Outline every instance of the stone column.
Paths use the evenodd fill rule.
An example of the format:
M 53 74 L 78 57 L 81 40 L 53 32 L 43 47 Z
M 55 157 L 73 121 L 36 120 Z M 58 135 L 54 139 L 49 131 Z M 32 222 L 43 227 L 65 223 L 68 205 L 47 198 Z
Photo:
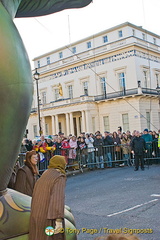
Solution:
M 82 114 L 82 124 L 81 128 L 82 132 L 86 132 L 86 126 L 85 115 L 85 111 L 83 109 Z
M 59 124 L 58 115 L 55 115 L 55 126 L 56 134 L 60 133 L 59 132 Z
M 66 133 L 68 137 L 70 133 L 69 119 L 69 113 L 66 113 Z
M 71 111 L 70 116 L 70 131 L 72 132 L 70 132 L 73 136 L 74 134 L 74 130 L 73 117 L 73 113 Z
M 88 110 L 85 111 L 86 119 L 86 132 L 90 133 L 91 131 L 92 133 L 91 127 L 92 129 L 92 124 L 91 120 L 90 111 Z
M 55 135 L 56 134 L 55 123 L 55 116 L 53 116 L 55 115 L 51 116 L 52 122 L 52 134 Z
M 81 135 L 80 134 L 80 130 L 79 117 L 76 117 L 76 121 L 77 131 L 77 136 Z

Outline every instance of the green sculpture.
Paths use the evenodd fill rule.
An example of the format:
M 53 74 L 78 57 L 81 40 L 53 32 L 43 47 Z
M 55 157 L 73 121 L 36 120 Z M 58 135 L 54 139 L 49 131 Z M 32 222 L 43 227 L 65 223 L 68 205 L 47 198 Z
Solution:
M 67 8 L 79 8 L 87 5 L 93 0 L 0 0 L 0 79 L 0 144 L 1 148 L 0 155 L 0 239 L 27 240 L 30 205 L 31 198 L 25 195 L 19 193 L 13 190 L 7 190 L 7 186 L 12 173 L 13 168 L 19 152 L 20 146 L 30 113 L 32 101 L 33 86 L 31 70 L 27 54 L 20 36 L 13 22 L 13 17 L 32 17 L 45 15 L 60 11 Z M 65 220 L 67 225 L 74 229 L 74 222 L 72 214 L 65 207 Z M 67 235 L 66 233 L 67 240 L 76 239 L 76 235 Z

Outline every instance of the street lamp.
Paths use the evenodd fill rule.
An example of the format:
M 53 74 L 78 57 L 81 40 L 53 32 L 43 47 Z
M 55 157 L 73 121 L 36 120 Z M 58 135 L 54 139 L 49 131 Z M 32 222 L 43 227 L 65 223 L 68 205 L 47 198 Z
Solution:
M 38 85 L 39 75 L 41 75 L 37 72 L 37 68 L 36 67 L 34 74 L 33 75 L 36 82 L 37 90 L 37 99 L 38 113 L 39 128 L 39 133 L 41 137 L 42 134 L 41 122 L 40 117 L 40 105 L 39 92 Z

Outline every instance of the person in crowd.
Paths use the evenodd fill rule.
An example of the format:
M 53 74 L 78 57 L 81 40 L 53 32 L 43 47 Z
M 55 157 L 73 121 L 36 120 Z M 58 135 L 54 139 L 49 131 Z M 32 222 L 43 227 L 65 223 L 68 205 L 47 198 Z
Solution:
M 113 143 L 115 146 L 115 152 L 116 160 L 120 160 L 121 158 L 121 150 L 120 146 L 121 142 L 120 138 L 117 133 L 118 132 L 113 132 Z
M 53 145 L 55 148 L 54 155 L 61 155 L 61 146 L 62 148 L 61 139 L 60 137 L 56 137 L 58 138 L 55 138 L 54 145 Z
M 17 173 L 15 185 L 15 190 L 16 190 L 22 193 L 27 195 L 32 196 L 33 190 L 39 174 L 37 166 L 38 157 L 36 151 L 32 150 L 33 151 L 28 151 L 26 154 L 26 158 L 25 165 L 21 168 L 19 168 Z
M 31 142 L 29 141 L 31 140 L 25 139 L 24 140 L 25 146 L 27 150 L 27 151 L 31 151 L 33 148 L 33 146 Z
M 152 156 L 156 158 L 159 158 L 160 157 L 160 153 L 159 155 L 160 152 L 158 146 L 158 141 L 159 135 L 157 134 L 156 133 L 152 142 L 152 150 L 153 148 Z M 159 159 L 154 161 L 156 162 L 154 163 L 158 163 L 159 161 Z
M 127 129 L 126 133 L 129 139 L 131 140 L 132 138 L 131 132 L 128 130 Z
M 85 142 L 87 146 L 88 152 L 88 166 L 89 170 L 93 170 L 95 167 L 95 156 L 94 151 L 95 151 L 93 143 L 94 143 L 94 139 L 90 136 L 92 135 L 88 133 L 86 133 L 86 137 Z
M 65 172 L 66 162 L 64 156 L 56 155 L 50 159 L 48 169 L 42 175 L 40 179 L 36 182 L 35 187 L 33 193 L 31 205 L 31 213 L 29 227 L 29 240 L 33 240 L 40 239 L 46 240 L 51 238 L 53 240 L 65 240 L 65 232 L 61 233 L 61 229 L 65 227 L 64 224 L 64 206 L 65 194 L 66 176 Z M 48 226 L 52 226 L 54 229 L 54 234 L 50 238 L 45 234 L 45 230 Z
M 112 234 L 108 235 L 100 237 L 96 237 L 95 240 L 140 240 L 137 236 L 133 235 L 130 235 L 126 234 L 128 235 L 124 234 Z
M 48 137 L 46 140 L 47 140 L 47 143 L 48 147 L 52 147 L 54 144 L 51 138 Z
M 119 126 L 117 131 L 117 135 L 118 135 L 120 139 L 122 139 L 122 135 L 123 135 L 122 131 L 122 127 L 120 126 Z
M 74 170 L 76 169 L 79 169 L 78 162 L 76 161 L 77 153 L 76 148 L 77 150 L 77 141 L 76 136 L 72 136 L 69 141 L 69 144 L 71 149 L 69 149 L 69 165 L 74 165 L 70 168 Z
M 113 139 L 114 138 L 110 137 L 110 133 L 107 131 L 105 131 L 104 134 L 103 142 L 104 148 L 104 154 L 105 158 L 108 162 L 107 165 L 108 167 L 112 167 L 112 157 L 114 149 L 113 148 Z
M 95 139 L 94 142 L 95 151 L 96 165 L 98 169 L 104 169 L 104 165 L 103 150 L 103 141 L 102 136 L 101 134 L 97 134 Z
M 135 137 L 131 143 L 131 150 L 132 152 L 135 156 L 135 169 L 133 170 L 138 171 L 139 167 L 139 159 L 141 162 L 141 170 L 144 170 L 144 152 L 147 152 L 146 143 L 144 139 L 140 136 L 140 132 L 138 131 L 135 132 Z
M 65 157 L 66 163 L 67 165 L 68 163 L 68 151 L 70 147 L 69 143 L 66 137 L 63 136 L 61 139 L 62 139 L 61 146 L 61 155 Z
M 90 137 L 94 139 L 95 139 L 95 135 L 92 133 L 90 133 Z
M 148 151 L 147 152 L 146 158 L 147 157 L 148 158 L 152 158 L 152 139 L 153 141 L 152 137 L 151 133 L 150 135 L 148 129 L 144 129 L 144 131 L 142 137 L 145 141 L 146 143 L 146 147 Z
M 79 141 L 78 146 L 79 152 L 80 156 L 79 154 L 80 160 L 80 165 L 84 167 L 86 167 L 86 163 L 87 165 L 86 161 L 86 157 L 88 152 L 87 151 L 87 145 L 85 141 L 85 137 L 81 137 L 80 139 L 80 143 Z
M 153 131 L 152 134 L 152 139 L 154 140 L 156 133 L 157 135 L 156 131 Z
M 124 163 L 119 166 L 131 165 L 130 164 L 130 151 L 131 153 L 130 144 L 131 140 L 127 134 L 124 134 L 122 139 L 121 141 L 121 145 L 123 153 L 123 155 Z

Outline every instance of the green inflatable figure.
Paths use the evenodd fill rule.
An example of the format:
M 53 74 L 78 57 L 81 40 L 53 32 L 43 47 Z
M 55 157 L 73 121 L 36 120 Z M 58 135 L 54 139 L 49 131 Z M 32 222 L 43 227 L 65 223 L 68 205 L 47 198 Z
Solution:
M 13 18 L 18 17 L 29 17 L 42 16 L 63 10 L 69 8 L 80 8 L 88 5 L 93 0 L 0 0 L 0 239 L 3 240 L 7 239 L 18 240 L 28 240 L 28 234 L 31 198 L 28 196 L 7 188 L 15 162 L 17 158 L 23 136 L 31 110 L 33 90 L 33 86 L 31 70 L 29 60 L 21 38 L 13 22 Z M 75 225 L 73 216 L 69 208 L 65 205 L 65 223 L 67 228 L 75 229 Z M 72 240 L 76 239 L 76 234 L 68 234 L 66 231 L 66 240 Z

